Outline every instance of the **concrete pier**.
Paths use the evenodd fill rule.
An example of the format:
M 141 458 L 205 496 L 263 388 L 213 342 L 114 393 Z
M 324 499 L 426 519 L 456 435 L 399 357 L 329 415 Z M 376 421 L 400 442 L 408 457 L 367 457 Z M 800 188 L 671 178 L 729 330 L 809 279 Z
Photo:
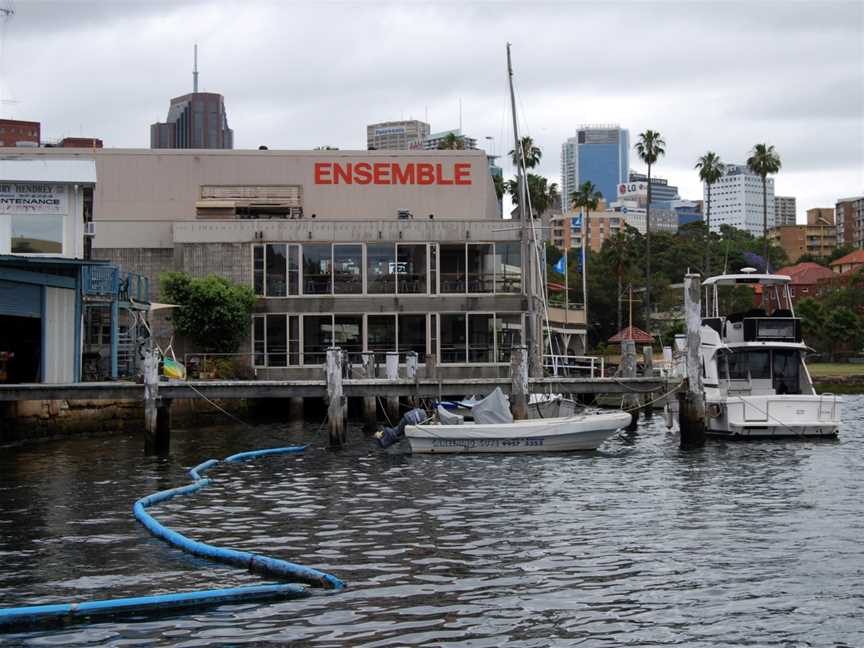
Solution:
M 700 352 L 701 340 L 701 288 L 700 275 L 691 273 L 686 275 L 684 279 L 686 331 L 686 365 L 687 377 L 685 390 L 679 394 L 679 422 L 681 447 L 691 447 L 704 445 L 705 439 L 705 405 L 702 378 Z
M 386 358 L 385 375 L 388 380 L 397 380 L 399 377 L 398 373 L 399 363 L 399 354 L 396 352 L 387 352 Z M 399 396 L 388 396 L 385 401 L 386 413 L 387 417 L 392 425 L 396 425 L 400 419 L 399 404 Z
M 377 404 L 375 396 L 362 396 L 362 410 L 364 426 L 364 431 L 367 433 L 375 432 L 378 426 L 377 415 Z M 377 365 L 374 352 L 364 352 L 362 355 L 361 376 L 365 379 L 373 379 L 377 377 Z

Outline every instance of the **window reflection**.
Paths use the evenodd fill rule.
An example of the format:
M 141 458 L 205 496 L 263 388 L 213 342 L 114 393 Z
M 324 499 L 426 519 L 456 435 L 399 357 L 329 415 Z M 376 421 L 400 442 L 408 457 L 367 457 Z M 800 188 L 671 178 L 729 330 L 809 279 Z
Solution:
M 371 294 L 391 294 L 395 293 L 396 284 L 395 280 L 396 274 L 396 267 L 395 244 L 391 243 L 369 243 L 367 247 L 367 292 Z
M 468 361 L 474 363 L 487 363 L 492 362 L 493 358 L 494 344 L 494 316 L 491 314 L 469 314 L 468 321 Z
M 386 362 L 386 352 L 396 351 L 396 315 L 370 315 L 367 317 L 368 331 L 368 342 L 367 347 L 369 351 L 375 352 L 376 358 L 379 362 Z
M 351 245 L 333 245 L 333 270 L 334 292 L 338 294 L 362 294 L 362 246 L 358 244 Z
M 521 279 L 522 271 L 520 242 L 514 240 L 513 242 L 495 243 L 496 269 L 496 291 L 504 293 L 521 293 Z
M 496 333 L 497 359 L 498 362 L 509 362 L 511 357 L 512 348 L 522 344 L 522 327 L 520 314 L 506 314 L 502 315 L 496 315 L 495 322 Z
M 439 315 L 440 323 L 440 345 L 441 363 L 466 363 L 466 319 L 464 313 L 443 313 Z
M 468 244 L 467 249 L 467 261 L 468 293 L 494 293 L 495 261 L 492 244 Z
M 287 258 L 286 254 L 287 246 L 283 244 L 267 244 L 266 249 L 266 295 L 272 297 L 281 297 L 287 295 Z
M 62 254 L 63 248 L 63 216 L 51 214 L 17 214 L 11 216 L 11 253 L 21 253 Z
M 418 353 L 418 363 L 425 363 L 426 359 L 426 314 L 400 314 L 398 317 L 398 347 L 401 362 L 405 362 L 405 352 L 412 351 Z
M 410 294 L 425 294 L 427 281 L 426 254 L 426 244 L 414 245 L 399 244 L 397 248 L 397 255 L 396 270 L 398 278 L 398 292 Z
M 349 354 L 349 359 L 352 364 L 362 364 L 363 340 L 363 319 L 362 315 L 338 315 L 334 317 L 334 324 L 333 333 L 334 345 L 340 348 Z
M 303 261 L 304 294 L 310 295 L 331 294 L 332 274 L 331 244 L 304 244 L 302 249 Z
M 304 315 L 303 320 L 303 364 L 324 364 L 326 360 L 326 349 L 332 346 L 332 317 L 328 315 L 321 316 L 315 315 Z
M 441 244 L 439 247 L 440 277 L 441 293 L 464 293 L 466 290 L 465 280 L 466 276 L 465 244 Z

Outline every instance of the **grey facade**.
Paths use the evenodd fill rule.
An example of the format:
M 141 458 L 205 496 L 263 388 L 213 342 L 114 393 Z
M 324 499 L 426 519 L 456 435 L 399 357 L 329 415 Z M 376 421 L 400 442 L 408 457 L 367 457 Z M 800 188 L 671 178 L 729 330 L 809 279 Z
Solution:
M 796 225 L 796 197 L 774 196 L 775 216 L 774 226 L 777 227 L 785 225 Z
M 406 150 L 417 148 L 430 133 L 430 124 L 419 120 L 405 120 L 401 121 L 392 121 L 367 125 L 367 150 Z

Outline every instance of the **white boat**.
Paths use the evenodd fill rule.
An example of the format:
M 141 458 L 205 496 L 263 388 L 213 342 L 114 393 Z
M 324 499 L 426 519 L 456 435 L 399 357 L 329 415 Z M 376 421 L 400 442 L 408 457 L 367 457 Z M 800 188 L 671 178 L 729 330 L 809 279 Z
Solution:
M 506 423 L 442 425 L 434 423 L 405 426 L 405 435 L 413 453 L 489 453 L 554 452 L 595 450 L 605 441 L 630 422 L 630 415 L 623 412 L 580 414 L 562 418 L 544 419 L 531 419 Z
M 782 275 L 756 274 L 754 269 L 744 268 L 741 273 L 711 277 L 702 282 L 708 297 L 707 316 L 702 320 L 700 352 L 704 369 L 702 380 L 706 406 L 706 426 L 708 434 L 727 437 L 831 437 L 836 435 L 841 421 L 841 399 L 831 394 L 816 395 L 803 355 L 809 349 L 802 341 L 799 319 L 795 317 L 789 289 L 790 277 Z M 762 308 L 721 316 L 718 306 L 720 286 L 758 285 L 762 287 Z

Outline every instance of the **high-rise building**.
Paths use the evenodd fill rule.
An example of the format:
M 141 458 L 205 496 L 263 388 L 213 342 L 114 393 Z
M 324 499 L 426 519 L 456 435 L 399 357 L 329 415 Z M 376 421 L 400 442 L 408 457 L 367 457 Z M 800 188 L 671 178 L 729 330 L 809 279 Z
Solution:
M 570 138 L 562 145 L 561 164 L 561 194 L 567 204 L 571 195 L 578 190 L 579 185 L 587 181 L 592 182 L 608 203 L 615 201 L 618 194 L 618 185 L 628 181 L 629 165 L 629 131 L 616 125 L 602 125 L 598 126 L 583 126 L 578 129 L 575 137 Z
M 643 204 L 647 202 L 647 197 L 648 179 L 646 174 L 630 171 L 629 176 L 629 182 L 619 184 L 618 189 L 618 198 L 623 199 L 632 194 L 640 196 Z M 670 185 L 666 179 L 658 177 L 651 177 L 651 197 L 652 205 L 661 202 L 679 201 L 680 199 L 677 186 Z
M 814 225 L 780 225 L 769 231 L 769 239 L 784 249 L 790 261 L 796 261 L 803 255 L 807 254 L 817 257 L 828 257 L 836 248 L 836 225 L 823 223 Z
M 721 225 L 728 225 L 746 231 L 757 237 L 763 236 L 763 190 L 761 177 L 750 171 L 746 165 L 727 164 L 723 176 L 711 188 L 711 231 L 718 232 Z M 774 227 L 774 179 L 768 178 L 766 183 L 767 193 L 767 229 Z M 707 188 L 703 183 L 703 196 L 707 202 Z
M 41 131 L 41 122 L 24 121 L 8 119 L 0 119 L 0 147 L 38 147 L 40 143 Z
M 442 142 L 451 134 L 455 136 L 462 144 L 462 150 L 477 150 L 477 140 L 468 136 L 463 134 L 460 129 L 453 129 L 432 134 L 425 137 L 420 148 L 427 150 L 437 150 Z
M 864 196 L 838 199 L 835 208 L 837 232 L 837 246 L 848 245 L 864 249 Z
M 774 202 L 775 206 L 775 227 L 779 227 L 785 225 L 796 225 L 796 201 L 795 197 L 775 196 Z
M 151 125 L 150 148 L 187 149 L 233 149 L 233 131 L 228 126 L 223 95 L 215 93 L 198 92 L 197 45 L 196 45 L 193 72 L 193 92 L 171 99 L 166 122 L 158 122 Z
M 367 150 L 407 150 L 421 147 L 422 142 L 430 135 L 430 124 L 417 120 L 409 120 L 405 121 L 391 121 L 367 125 Z
M 809 208 L 806 213 L 808 225 L 835 225 L 835 212 L 834 208 Z

